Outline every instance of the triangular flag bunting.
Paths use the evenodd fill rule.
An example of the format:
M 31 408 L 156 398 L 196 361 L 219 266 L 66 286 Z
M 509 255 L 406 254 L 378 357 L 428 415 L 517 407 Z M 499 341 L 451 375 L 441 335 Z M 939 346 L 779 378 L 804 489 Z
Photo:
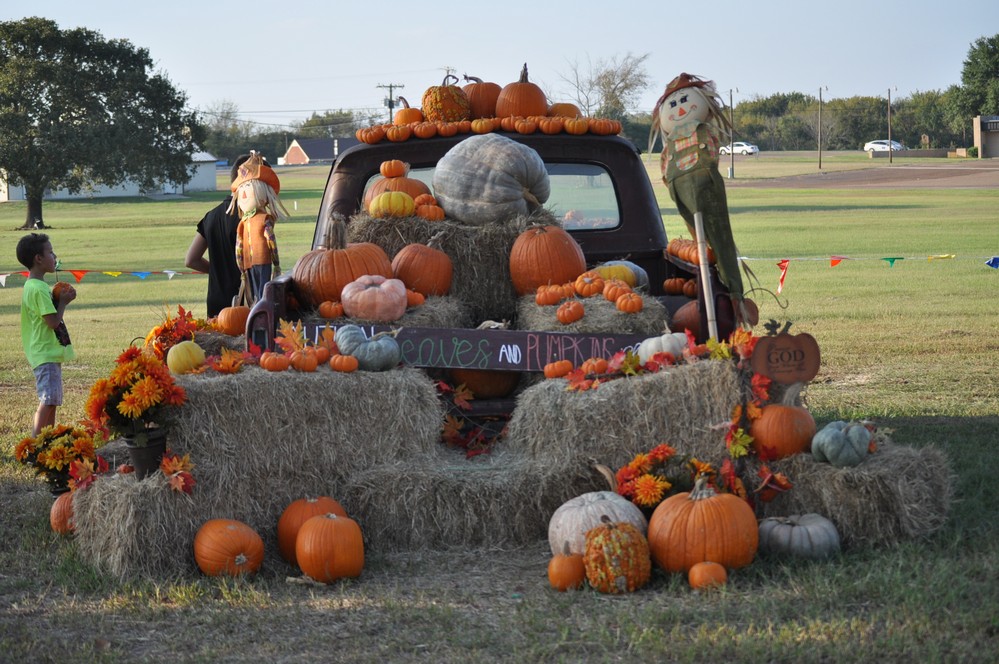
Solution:
M 177 273 L 176 271 L 170 270 L 165 270 L 162 272 L 168 276 L 168 280 L 172 279 Z
M 8 274 L 0 274 L 0 286 L 5 287 L 6 287 L 6 278 L 10 275 Z
M 106 271 L 102 273 L 116 278 L 122 274 L 122 272 L 118 271 Z
M 889 267 L 893 267 L 895 262 L 900 260 L 904 260 L 904 257 L 884 257 L 880 260 L 883 260 L 889 263 Z
M 779 279 L 779 284 L 777 289 L 777 293 L 780 294 L 782 291 L 787 273 L 788 268 L 790 261 L 787 259 L 783 259 L 776 264 L 780 268 L 781 272 Z
M 70 270 L 69 272 L 73 275 L 77 283 L 81 282 L 84 276 L 88 271 L 86 270 Z
M 989 260 L 985 262 L 986 265 L 994 269 L 999 269 L 999 256 L 992 256 Z
M 848 259 L 848 257 L 842 256 L 837 256 L 835 255 L 830 257 L 830 266 L 833 267 L 837 266 L 842 260 Z
M 151 273 L 151 272 L 146 271 L 144 272 L 131 272 L 132 275 L 137 277 L 141 279 L 144 279 L 148 277 Z
M 951 259 L 955 258 L 955 254 L 941 254 L 939 255 L 934 255 L 928 256 L 928 261 L 931 261 L 935 259 L 940 260 L 947 259 Z

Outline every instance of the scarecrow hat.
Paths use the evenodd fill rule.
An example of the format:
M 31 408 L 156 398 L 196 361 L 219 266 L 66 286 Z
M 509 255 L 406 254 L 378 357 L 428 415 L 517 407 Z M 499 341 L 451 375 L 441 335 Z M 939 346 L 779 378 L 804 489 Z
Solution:
M 703 79 L 696 75 L 691 75 L 686 73 L 682 73 L 676 77 L 668 84 L 662 97 L 664 99 L 678 90 L 691 87 L 696 87 L 701 88 L 708 87 L 712 87 L 712 83 Z
M 275 194 L 280 193 L 280 182 L 274 171 L 264 160 L 262 155 L 256 151 L 251 151 L 249 159 L 239 166 L 237 177 L 231 184 L 231 191 L 235 192 L 239 186 L 245 182 L 253 180 L 260 180 L 267 184 L 273 189 Z

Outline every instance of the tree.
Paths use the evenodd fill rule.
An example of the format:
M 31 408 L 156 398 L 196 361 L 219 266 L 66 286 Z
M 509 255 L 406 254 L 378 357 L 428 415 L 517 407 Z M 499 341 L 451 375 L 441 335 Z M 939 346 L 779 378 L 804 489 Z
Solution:
M 638 98 L 649 85 L 649 77 L 643 65 L 651 54 L 636 56 L 629 53 L 620 59 L 616 56 L 608 60 L 600 60 L 595 64 L 588 62 L 587 71 L 583 71 L 578 62 L 571 62 L 569 74 L 560 74 L 560 78 L 571 86 L 575 103 L 586 116 L 596 116 L 623 120 L 628 113 L 635 111 Z
M 954 131 L 966 137 L 974 117 L 980 115 L 999 115 L 999 35 L 979 38 L 972 44 L 962 70 L 961 86 L 948 89 L 947 94 L 949 124 Z
M 229 99 L 215 101 L 201 112 L 206 131 L 206 137 L 204 143 L 205 149 L 218 158 L 234 161 L 237 156 L 248 153 L 249 149 L 258 149 L 254 137 L 256 129 L 253 123 L 240 119 L 238 105 Z
M 327 111 L 320 115 L 314 112 L 311 117 L 299 124 L 293 126 L 297 138 L 332 138 L 353 135 L 356 129 L 362 126 L 351 111 L 337 110 L 339 111 Z
M 127 40 L 106 40 L 98 33 L 82 28 L 63 31 L 51 20 L 35 17 L 0 23 L 0 167 L 9 184 L 25 186 L 27 205 L 25 228 L 43 223 L 42 202 L 46 188 L 65 188 L 74 193 L 94 184 L 116 185 L 130 179 L 149 190 L 162 181 L 188 182 L 192 175 L 191 156 L 205 133 L 196 114 L 185 110 L 186 96 L 175 89 L 164 75 L 150 73 L 153 64 L 147 50 L 135 47 Z

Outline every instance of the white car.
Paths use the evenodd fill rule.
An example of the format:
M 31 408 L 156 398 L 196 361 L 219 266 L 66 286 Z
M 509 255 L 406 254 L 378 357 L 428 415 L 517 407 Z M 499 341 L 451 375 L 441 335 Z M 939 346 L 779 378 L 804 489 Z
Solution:
M 744 155 L 755 154 L 759 152 L 758 146 L 743 142 L 735 142 L 729 145 L 724 145 L 719 148 L 719 153 L 722 155 L 727 155 L 731 153 L 735 153 Z
M 905 146 L 893 140 L 889 142 L 888 140 L 875 140 L 869 142 L 864 145 L 863 150 L 869 152 L 891 151 L 903 151 L 907 149 Z

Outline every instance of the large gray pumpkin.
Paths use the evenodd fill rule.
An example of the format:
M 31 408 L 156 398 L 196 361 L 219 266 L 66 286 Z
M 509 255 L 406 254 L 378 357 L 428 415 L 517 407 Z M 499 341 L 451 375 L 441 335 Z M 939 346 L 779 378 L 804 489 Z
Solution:
M 824 559 L 837 555 L 840 551 L 840 537 L 834 524 L 828 519 L 818 514 L 810 513 L 802 515 L 793 515 L 785 517 L 770 517 L 761 521 L 759 527 L 759 550 L 763 553 L 801 557 L 812 559 Z
M 827 425 L 813 436 L 811 444 L 812 454 L 816 461 L 829 463 L 836 467 L 849 467 L 856 466 L 863 462 L 868 456 L 873 434 L 864 424 L 857 422 L 834 421 Z
M 550 196 L 549 177 L 543 161 L 535 150 L 499 134 L 491 133 L 469 137 L 457 144 L 438 161 L 433 178 L 434 196 L 447 215 L 466 224 L 476 226 L 486 225 L 528 214 L 539 208 Z

